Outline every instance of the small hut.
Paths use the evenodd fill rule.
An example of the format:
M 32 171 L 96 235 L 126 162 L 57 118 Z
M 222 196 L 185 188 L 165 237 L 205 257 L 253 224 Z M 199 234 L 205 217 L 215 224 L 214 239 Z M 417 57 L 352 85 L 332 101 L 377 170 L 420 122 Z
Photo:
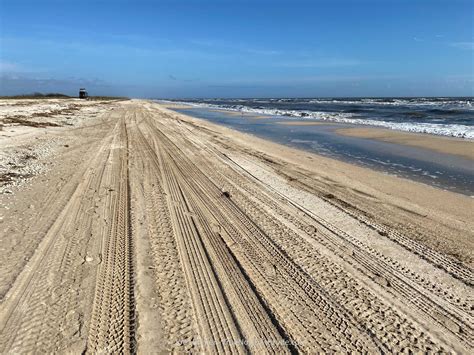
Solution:
M 80 88 L 79 93 L 79 98 L 82 99 L 86 99 L 88 96 L 88 94 L 85 88 Z

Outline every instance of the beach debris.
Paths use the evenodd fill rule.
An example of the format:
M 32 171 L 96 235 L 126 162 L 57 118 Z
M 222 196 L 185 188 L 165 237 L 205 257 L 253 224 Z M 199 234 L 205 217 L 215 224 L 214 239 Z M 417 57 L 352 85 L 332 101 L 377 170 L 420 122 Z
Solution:
M 221 231 L 221 226 L 218 224 L 213 224 L 212 226 L 212 230 L 214 233 L 218 233 L 218 235 Z
M 382 276 L 378 275 L 375 276 L 375 281 L 379 284 L 386 287 L 390 287 L 391 285 L 389 281 L 389 280 Z
M 270 262 L 265 262 L 264 265 L 265 271 L 267 275 L 267 276 L 271 277 L 275 277 L 277 274 L 277 269 L 276 265 Z

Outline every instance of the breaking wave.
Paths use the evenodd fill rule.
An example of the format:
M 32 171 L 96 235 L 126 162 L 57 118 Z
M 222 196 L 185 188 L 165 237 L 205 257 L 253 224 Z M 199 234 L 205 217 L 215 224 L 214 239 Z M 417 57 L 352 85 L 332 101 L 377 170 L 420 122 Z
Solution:
M 191 106 L 255 114 L 261 115 L 278 116 L 288 119 L 306 119 L 360 125 L 364 125 L 380 127 L 403 131 L 455 137 L 469 139 L 474 139 L 474 126 L 460 124 L 438 123 L 407 121 L 394 121 L 366 118 L 355 112 L 329 112 L 306 110 L 288 110 L 272 108 L 258 107 L 257 108 L 239 104 L 216 104 L 199 102 L 179 101 L 171 101 L 176 104 L 182 104 Z M 423 115 L 423 111 L 410 112 L 410 115 L 415 118 L 419 115 Z M 348 102 L 361 104 L 361 100 L 352 100 Z M 436 101 L 438 105 L 444 100 L 440 99 Z M 452 114 L 452 110 L 445 113 L 447 115 Z M 436 107 L 438 114 L 442 109 Z M 318 104 L 325 100 L 318 99 Z M 367 99 L 373 104 L 374 99 Z M 454 105 L 461 104 L 461 102 L 454 102 Z M 453 101 L 449 101 L 451 106 L 453 105 Z M 340 99 L 336 103 L 341 104 Z M 432 106 L 432 100 L 428 105 Z M 277 99 L 280 100 L 291 100 L 289 99 Z M 418 99 L 418 106 L 421 99 Z

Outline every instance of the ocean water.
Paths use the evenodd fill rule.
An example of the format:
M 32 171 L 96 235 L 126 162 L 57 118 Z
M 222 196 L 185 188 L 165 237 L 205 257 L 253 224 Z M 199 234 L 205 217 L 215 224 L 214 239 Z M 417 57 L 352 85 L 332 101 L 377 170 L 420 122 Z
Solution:
M 290 146 L 379 171 L 424 183 L 439 188 L 463 194 L 474 197 L 474 165 L 472 161 L 466 158 L 445 154 L 424 149 L 367 139 L 338 135 L 335 130 L 342 127 L 358 127 L 354 124 L 344 123 L 335 123 L 329 120 L 324 121 L 322 125 L 305 126 L 283 125 L 277 122 L 289 120 L 307 120 L 303 118 L 275 116 L 264 119 L 257 119 L 260 114 L 256 113 L 237 114 L 231 110 L 217 110 L 212 106 L 194 105 L 187 108 L 176 108 L 175 111 L 206 120 L 266 139 Z
M 226 110 L 275 116 L 279 116 L 285 119 L 312 120 L 346 123 L 356 125 L 368 125 L 388 128 L 397 130 L 474 139 L 474 97 L 445 98 L 438 97 L 436 98 L 318 98 L 296 99 L 289 98 L 269 99 L 202 99 L 188 100 L 184 102 L 196 107 L 215 108 Z

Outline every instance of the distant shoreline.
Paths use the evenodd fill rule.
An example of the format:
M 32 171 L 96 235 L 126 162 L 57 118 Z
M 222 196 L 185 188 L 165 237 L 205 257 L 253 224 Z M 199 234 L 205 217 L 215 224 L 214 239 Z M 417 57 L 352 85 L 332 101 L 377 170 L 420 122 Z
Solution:
M 437 97 L 435 98 L 351 98 L 273 99 L 206 99 L 202 100 L 192 99 L 185 101 L 157 101 L 163 104 L 173 106 L 185 106 L 230 112 L 234 112 L 244 115 L 255 115 L 279 118 L 283 120 L 299 120 L 334 123 L 339 123 L 369 127 L 386 128 L 399 131 L 455 137 L 474 140 L 474 122 L 472 118 L 474 114 L 474 97 L 457 97 L 453 98 Z
M 394 143 L 402 145 L 422 148 L 446 154 L 455 155 L 474 160 L 474 141 L 461 138 L 440 136 L 429 134 L 425 134 L 410 132 L 406 132 L 382 128 L 367 127 L 359 128 L 344 128 L 336 129 L 335 132 L 341 135 L 375 140 L 385 142 Z

